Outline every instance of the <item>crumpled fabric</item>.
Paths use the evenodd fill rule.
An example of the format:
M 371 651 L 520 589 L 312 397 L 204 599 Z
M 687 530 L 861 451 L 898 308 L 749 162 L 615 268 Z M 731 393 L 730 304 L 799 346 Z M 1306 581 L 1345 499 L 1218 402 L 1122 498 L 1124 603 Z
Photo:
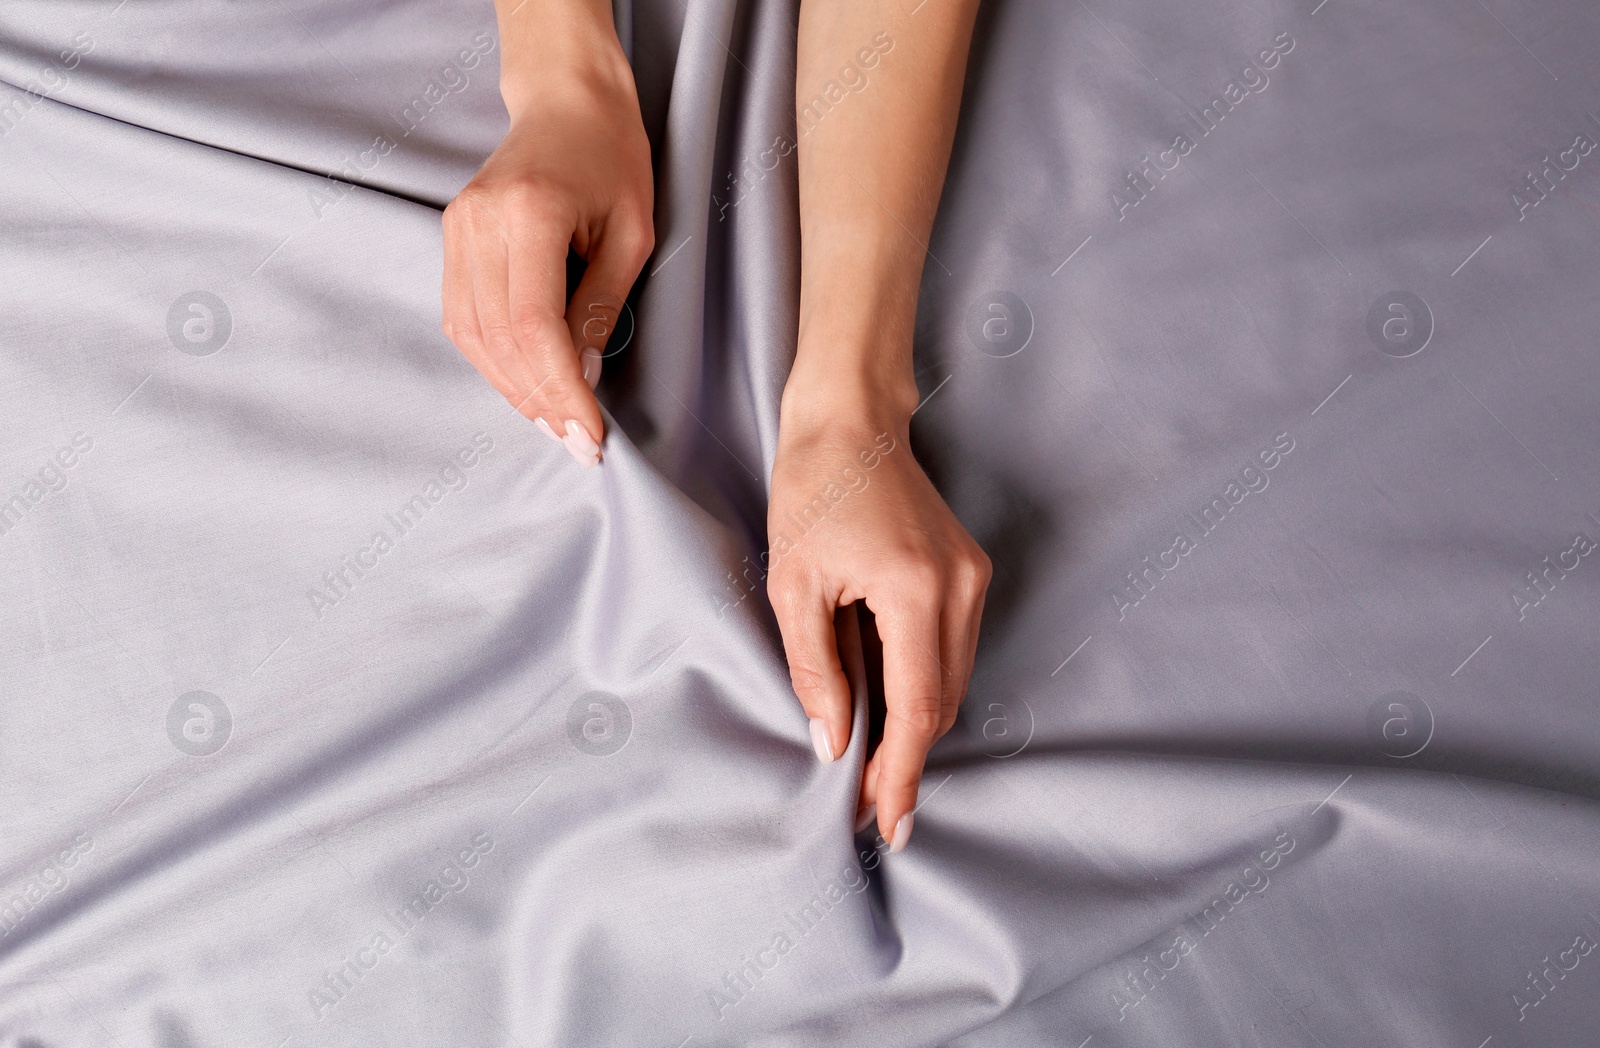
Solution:
M 439 332 L 440 212 L 505 133 L 493 15 L 487 2 L 11 0 L 0 13 L 0 673 L 0 1043 L 12 1048 L 368 1045 L 667 1046 L 1588 1046 L 1600 1016 L 1600 706 L 1597 702 L 1600 392 L 1594 356 L 1600 16 L 1579 2 L 1377 6 L 1338 0 L 1095 3 L 995 0 L 980 12 L 954 156 L 921 287 L 915 453 L 997 568 L 963 718 L 931 755 L 910 848 L 850 832 L 872 687 L 869 654 L 850 647 L 859 703 L 851 750 L 827 768 L 813 758 L 761 582 L 765 503 L 799 294 L 795 152 L 818 122 L 918 60 L 893 22 L 795 119 L 795 1 L 639 0 L 617 10 L 655 156 L 658 239 L 599 389 L 611 427 L 603 466 L 582 472 L 495 395 Z

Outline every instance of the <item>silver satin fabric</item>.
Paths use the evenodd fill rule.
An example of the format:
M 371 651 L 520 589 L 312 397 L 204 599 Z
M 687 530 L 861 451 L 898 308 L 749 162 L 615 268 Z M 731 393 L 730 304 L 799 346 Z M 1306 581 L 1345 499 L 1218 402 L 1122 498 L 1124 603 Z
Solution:
M 911 847 L 897 856 L 850 826 L 866 721 L 837 765 L 816 764 L 759 583 L 765 500 L 797 302 L 793 1 L 646 0 L 618 12 L 656 156 L 658 227 L 628 346 L 609 359 L 600 394 L 613 419 L 603 467 L 584 473 L 493 393 L 439 333 L 440 211 L 504 134 L 492 11 L 482 2 L 9 0 L 0 12 L 0 499 L 0 811 L 0 1042 L 11 1048 L 365 1045 L 1436 1046 L 1593 1045 L 1600 1020 L 1600 561 L 1600 378 L 1596 358 L 1600 15 L 1588 4 L 994 0 L 980 17 L 954 158 L 922 285 L 916 453 L 997 566 L 969 700 L 930 761 Z M 886 23 L 889 44 L 818 92 L 837 109 L 919 60 Z

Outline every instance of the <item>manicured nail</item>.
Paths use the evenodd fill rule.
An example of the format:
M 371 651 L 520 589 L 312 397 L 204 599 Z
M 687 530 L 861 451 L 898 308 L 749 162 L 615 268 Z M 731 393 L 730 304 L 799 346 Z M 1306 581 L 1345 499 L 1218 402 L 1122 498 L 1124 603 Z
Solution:
M 913 826 L 914 813 L 908 813 L 899 820 L 894 830 L 893 837 L 889 851 L 891 854 L 900 852 L 904 849 L 909 841 Z
M 599 446 L 584 427 L 577 420 L 569 420 L 566 424 L 566 437 L 571 446 L 585 455 L 592 456 L 598 456 L 600 450 Z
M 587 468 L 595 466 L 599 460 L 599 447 L 582 426 L 575 420 L 569 420 L 566 427 L 567 433 L 564 443 L 572 457 L 581 465 Z
M 855 832 L 859 833 L 866 829 L 876 819 L 876 805 L 873 804 L 868 806 L 861 816 L 859 817 L 855 826 Z
M 565 444 L 563 437 L 556 432 L 542 416 L 535 419 L 536 427 L 551 440 L 559 444 Z
M 593 391 L 597 386 L 601 375 L 602 365 L 602 354 L 600 349 L 592 346 L 586 346 L 580 352 L 580 360 L 583 377 Z
M 813 747 L 820 762 L 824 764 L 832 763 L 835 759 L 826 725 L 822 718 L 809 718 L 809 729 Z

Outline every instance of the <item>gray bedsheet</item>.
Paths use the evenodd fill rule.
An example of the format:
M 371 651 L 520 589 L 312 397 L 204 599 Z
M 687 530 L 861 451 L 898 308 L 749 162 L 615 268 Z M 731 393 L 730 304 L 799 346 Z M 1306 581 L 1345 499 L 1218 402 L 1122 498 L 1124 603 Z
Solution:
M 633 337 L 608 363 L 601 397 L 615 420 L 602 468 L 583 472 L 496 397 L 439 333 L 440 211 L 505 130 L 487 1 L 6 0 L 0 18 L 0 1042 L 9 1047 L 524 1046 L 1592 1046 L 1600 1036 L 1600 382 L 1594 333 L 1600 324 L 1600 14 L 1590 3 L 1522 0 L 992 0 L 981 16 L 952 171 L 926 266 L 918 334 L 917 453 L 997 568 L 963 721 L 933 753 L 909 850 L 849 830 L 864 733 L 836 766 L 817 766 L 758 581 L 765 494 L 797 307 L 792 0 L 644 0 L 620 12 L 658 165 L 657 251 L 635 297 Z M 865 91 L 919 59 L 897 45 L 857 85 Z

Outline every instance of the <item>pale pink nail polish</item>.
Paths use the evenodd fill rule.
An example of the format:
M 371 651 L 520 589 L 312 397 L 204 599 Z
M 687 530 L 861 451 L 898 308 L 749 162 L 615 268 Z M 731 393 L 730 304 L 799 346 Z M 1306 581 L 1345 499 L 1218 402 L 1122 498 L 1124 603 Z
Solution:
M 813 747 L 820 762 L 824 764 L 832 763 L 835 758 L 826 725 L 822 718 L 809 718 L 809 729 Z
M 602 365 L 602 353 L 597 347 L 587 346 L 580 351 L 580 359 L 583 378 L 592 390 L 597 387 L 601 375 Z
M 876 819 L 876 804 L 871 804 L 864 812 L 857 821 L 854 832 L 859 833 L 866 829 Z
M 908 813 L 901 818 L 896 825 L 893 834 L 893 839 L 889 850 L 891 854 L 900 852 L 904 849 L 909 841 L 913 825 L 914 813 Z
M 566 437 L 569 444 L 579 452 L 588 456 L 598 456 L 600 450 L 599 446 L 585 428 L 577 420 L 569 420 L 566 424 Z
M 598 464 L 598 457 L 594 455 L 583 453 L 571 440 L 563 442 L 566 449 L 574 460 L 581 466 L 585 468 L 591 468 Z

